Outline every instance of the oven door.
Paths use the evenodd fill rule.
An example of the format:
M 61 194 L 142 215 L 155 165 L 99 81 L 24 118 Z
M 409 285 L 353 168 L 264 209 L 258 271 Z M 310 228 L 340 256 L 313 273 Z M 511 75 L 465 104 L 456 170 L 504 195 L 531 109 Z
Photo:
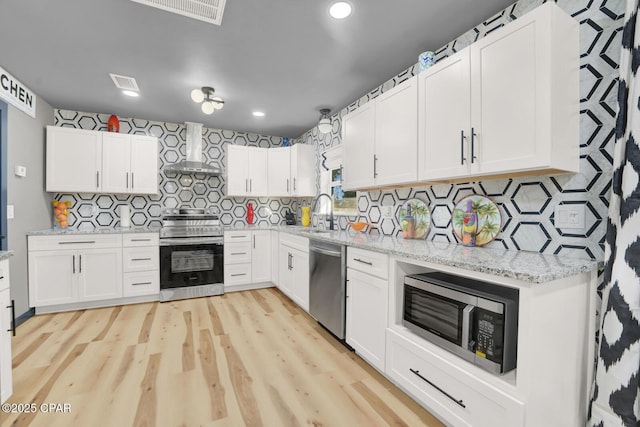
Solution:
M 442 345 L 443 340 L 460 349 L 469 350 L 470 334 L 473 330 L 473 312 L 477 303 L 477 297 L 431 283 L 405 276 L 404 291 L 403 324 L 420 336 Z M 453 348 L 450 344 L 445 347 Z
M 168 244 L 164 242 L 160 247 L 160 289 L 166 289 L 179 288 L 222 283 L 224 275 L 223 266 L 223 246 L 222 242 L 189 244 L 185 242 L 180 244 Z

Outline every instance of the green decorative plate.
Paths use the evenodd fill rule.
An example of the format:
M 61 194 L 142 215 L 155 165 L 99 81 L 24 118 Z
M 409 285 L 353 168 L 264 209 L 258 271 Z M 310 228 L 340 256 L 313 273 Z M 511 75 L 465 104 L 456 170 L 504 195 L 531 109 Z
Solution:
M 421 199 L 409 199 L 400 207 L 398 220 L 402 230 L 403 238 L 422 239 L 426 237 L 430 224 L 430 214 L 428 206 Z
M 502 226 L 502 220 L 501 213 L 497 205 L 490 199 L 481 195 L 471 195 L 462 199 L 456 204 L 452 214 L 452 226 L 457 239 L 463 244 L 469 246 L 482 246 L 494 240 L 501 230 Z

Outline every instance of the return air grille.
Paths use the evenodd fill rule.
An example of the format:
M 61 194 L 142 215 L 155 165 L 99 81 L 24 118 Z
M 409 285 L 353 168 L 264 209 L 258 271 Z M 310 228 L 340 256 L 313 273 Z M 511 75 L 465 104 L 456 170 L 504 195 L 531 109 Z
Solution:
M 122 90 L 139 91 L 139 88 L 135 79 L 131 77 L 110 73 L 110 76 L 114 83 L 117 88 Z
M 132 0 L 132 1 L 184 16 L 218 25 L 221 25 L 222 16 L 224 11 L 226 0 Z

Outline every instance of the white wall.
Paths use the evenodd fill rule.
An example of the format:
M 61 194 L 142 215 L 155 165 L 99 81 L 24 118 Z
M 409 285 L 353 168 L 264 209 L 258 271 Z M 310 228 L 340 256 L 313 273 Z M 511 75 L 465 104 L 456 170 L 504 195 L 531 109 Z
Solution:
M 8 249 L 14 251 L 14 256 L 10 258 L 11 282 L 11 298 L 15 300 L 16 318 L 29 310 L 28 297 L 27 242 L 25 232 L 52 227 L 52 213 L 51 204 L 53 195 L 45 192 L 45 137 L 47 125 L 53 125 L 54 109 L 41 98 L 37 98 L 36 119 L 10 105 L 8 112 L 7 141 L 7 203 L 14 206 L 15 218 L 7 220 Z M 16 165 L 26 166 L 27 170 L 27 177 L 18 177 L 13 173 Z

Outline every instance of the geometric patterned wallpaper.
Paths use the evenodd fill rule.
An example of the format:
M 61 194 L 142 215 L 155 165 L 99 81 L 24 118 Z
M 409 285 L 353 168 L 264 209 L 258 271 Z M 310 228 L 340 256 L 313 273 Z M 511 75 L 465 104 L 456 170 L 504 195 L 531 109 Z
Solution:
M 92 230 L 96 228 L 118 226 L 120 222 L 118 213 L 120 205 L 129 205 L 132 226 L 161 226 L 162 207 L 219 207 L 221 223 L 225 225 L 246 224 L 246 208 L 248 202 L 252 202 L 255 212 L 254 223 L 262 225 L 283 223 L 286 209 L 296 212 L 302 199 L 284 198 L 271 199 L 263 198 L 226 197 L 225 176 L 212 176 L 200 174 L 188 175 L 163 171 L 164 166 L 186 159 L 186 128 L 184 124 L 175 124 L 136 119 L 120 118 L 120 133 L 125 133 L 157 136 L 159 140 L 159 195 L 124 195 L 59 193 L 54 196 L 56 200 L 71 201 L 68 226 L 84 230 Z M 225 165 L 226 144 L 266 147 L 282 146 L 282 138 L 241 132 L 203 128 L 203 160 L 209 163 Z M 109 114 L 84 113 L 65 110 L 54 110 L 54 125 L 92 130 L 106 130 Z
M 339 222 L 341 228 L 345 228 L 347 220 L 364 220 L 376 224 L 380 232 L 386 235 L 400 235 L 400 225 L 396 219 L 381 218 L 380 206 L 393 205 L 397 208 L 408 198 L 421 198 L 430 205 L 432 221 L 427 240 L 456 242 L 451 225 L 451 214 L 456 202 L 467 195 L 474 193 L 488 196 L 496 202 L 503 216 L 503 231 L 487 247 L 500 247 L 599 260 L 604 258 L 603 247 L 612 174 L 612 158 L 616 110 L 618 70 L 625 0 L 558 0 L 557 4 L 580 23 L 580 97 L 580 172 L 576 174 L 529 177 L 416 187 L 392 190 L 361 192 L 358 197 L 359 217 L 341 218 Z M 316 145 L 318 154 L 341 143 L 341 120 L 343 116 L 417 73 L 417 63 L 332 116 L 333 131 L 322 135 L 314 127 L 295 141 Z M 443 59 L 542 4 L 543 0 L 521 0 L 436 51 L 436 60 Z M 559 204 L 580 204 L 586 207 L 586 228 L 582 230 L 561 230 L 554 226 L 554 207 Z

